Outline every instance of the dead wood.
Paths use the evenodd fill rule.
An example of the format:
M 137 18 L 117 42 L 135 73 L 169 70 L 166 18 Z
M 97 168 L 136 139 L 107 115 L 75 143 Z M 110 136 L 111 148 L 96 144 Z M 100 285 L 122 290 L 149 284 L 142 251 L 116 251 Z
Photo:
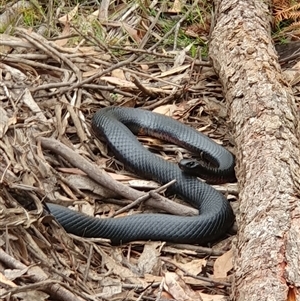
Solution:
M 39 25 L 28 28 L 28 14 L 24 10 L 0 37 L 0 240 L 3 251 L 0 255 L 0 268 L 1 278 L 0 299 L 23 300 L 155 300 L 161 299 L 192 300 L 227 300 L 232 280 L 232 266 L 231 237 L 212 246 L 205 247 L 140 241 L 113 248 L 107 240 L 96 238 L 87 239 L 65 233 L 43 209 L 43 202 L 56 202 L 97 217 L 104 218 L 122 214 L 120 208 L 128 204 L 128 199 L 147 198 L 149 189 L 162 190 L 130 173 L 111 154 L 105 144 L 96 140 L 90 131 L 90 121 L 94 112 L 100 108 L 113 105 L 140 107 L 171 116 L 205 133 L 231 150 L 231 134 L 227 130 L 227 113 L 223 101 L 222 89 L 210 62 L 203 55 L 211 17 L 201 18 L 201 24 L 190 18 L 194 11 L 203 11 L 209 8 L 203 1 L 186 2 L 178 8 L 179 2 L 102 1 L 100 11 L 96 1 L 78 3 L 77 7 L 65 2 L 46 3 L 39 1 L 40 6 L 48 12 L 47 20 L 39 18 Z M 192 155 L 185 150 L 150 137 L 138 137 L 145 146 L 167 160 L 174 161 Z M 230 200 L 236 199 L 237 187 L 232 185 L 218 187 Z M 39 137 L 50 137 L 50 147 L 40 141 Z M 90 178 L 114 189 L 113 194 Z M 123 198 L 115 200 L 117 188 L 121 189 Z M 46 37 L 39 32 L 48 24 Z M 147 191 L 137 193 L 127 185 Z M 140 211 L 139 207 L 130 207 L 130 213 Z M 169 212 L 176 209 L 169 200 Z M 84 168 L 88 161 L 95 169 Z M 58 146 L 64 146 L 62 153 L 56 151 Z M 113 181 L 100 171 L 105 169 Z M 199 31 L 203 42 L 199 45 Z M 154 200 L 156 206 L 162 202 Z M 11 265 L 9 257 L 15 261 Z
M 299 264 L 300 254 L 299 244 L 300 238 L 299 197 L 299 151 L 298 124 L 295 101 L 290 87 L 284 80 L 270 33 L 270 15 L 268 1 L 244 0 L 216 0 L 216 25 L 212 34 L 210 53 L 215 68 L 222 82 L 233 126 L 236 145 L 237 165 L 236 170 L 240 188 L 240 213 L 237 217 L 239 229 L 235 252 L 235 286 L 232 299 L 241 301 L 286 300 L 300 300 L 299 294 L 300 282 Z

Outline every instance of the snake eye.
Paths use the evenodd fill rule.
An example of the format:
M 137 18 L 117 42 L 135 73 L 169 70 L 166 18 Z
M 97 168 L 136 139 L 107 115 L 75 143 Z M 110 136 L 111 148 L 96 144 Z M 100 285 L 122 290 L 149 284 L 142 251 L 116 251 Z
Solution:
M 195 161 L 197 160 L 189 159 L 182 159 L 179 163 L 180 168 L 184 169 L 184 170 L 197 168 L 199 166 L 199 162 Z

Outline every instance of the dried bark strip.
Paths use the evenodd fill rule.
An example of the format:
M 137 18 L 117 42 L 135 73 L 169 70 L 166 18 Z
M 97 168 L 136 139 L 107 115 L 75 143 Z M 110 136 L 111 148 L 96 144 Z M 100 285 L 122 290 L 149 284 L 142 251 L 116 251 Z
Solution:
M 270 14 L 267 1 L 247 0 L 215 0 L 217 23 L 212 35 L 210 51 L 215 69 L 220 75 L 234 128 L 237 154 L 237 175 L 240 185 L 240 213 L 237 219 L 239 226 L 239 232 L 237 241 L 235 266 L 236 274 L 234 293 L 234 300 L 277 300 L 300 300 L 297 290 L 300 286 L 299 272 L 300 214 L 298 198 L 299 194 L 299 143 L 297 135 L 297 122 L 295 102 L 290 89 L 284 81 L 270 34 Z

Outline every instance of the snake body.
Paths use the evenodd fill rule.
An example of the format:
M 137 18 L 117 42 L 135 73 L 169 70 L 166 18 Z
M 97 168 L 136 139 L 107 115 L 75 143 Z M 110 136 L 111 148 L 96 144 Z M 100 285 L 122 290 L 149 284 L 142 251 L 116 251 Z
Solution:
M 225 234 L 234 221 L 234 216 L 230 205 L 223 195 L 207 184 L 200 181 L 196 178 L 185 173 L 175 164 L 165 160 L 147 150 L 136 138 L 134 134 L 141 133 L 162 138 L 185 147 L 194 152 L 201 153 L 214 167 L 206 167 L 210 173 L 215 172 L 215 177 L 230 178 L 234 177 L 234 158 L 231 153 L 194 129 L 168 117 L 141 109 L 112 107 L 102 109 L 96 112 L 92 119 L 92 128 L 97 138 L 105 139 L 115 156 L 128 168 L 140 176 L 164 184 L 176 178 L 176 183 L 171 186 L 169 192 L 179 195 L 186 201 L 199 210 L 200 215 L 188 217 L 163 214 L 140 214 L 119 218 L 98 219 L 71 210 L 62 206 L 47 203 L 50 211 L 67 232 L 86 237 L 98 237 L 111 239 L 112 244 L 116 245 L 136 240 L 157 240 L 181 243 L 204 244 L 215 240 Z

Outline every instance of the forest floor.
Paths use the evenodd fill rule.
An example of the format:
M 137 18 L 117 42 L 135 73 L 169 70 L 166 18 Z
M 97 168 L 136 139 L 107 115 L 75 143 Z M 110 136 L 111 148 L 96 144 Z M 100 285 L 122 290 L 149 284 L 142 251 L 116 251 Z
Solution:
M 1 10 L 0 25 L 12 20 L 8 12 L 15 14 L 13 30 L 7 27 L 0 36 L 0 176 L 0 230 L 0 263 L 0 299 L 13 300 L 199 300 L 209 301 L 227 300 L 231 290 L 233 258 L 232 243 L 234 234 L 211 246 L 180 245 L 162 242 L 134 242 L 117 247 L 102 239 L 85 239 L 65 233 L 46 212 L 42 205 L 45 201 L 58 203 L 96 217 L 124 216 L 118 210 L 133 201 L 120 198 L 118 191 L 108 191 L 95 181 L 97 175 L 88 177 L 79 162 L 76 167 L 68 160 L 74 151 L 84 159 L 95 164 L 109 174 L 113 181 L 118 181 L 136 189 L 152 190 L 158 187 L 156 183 L 140 179 L 116 161 L 104 143 L 95 139 L 90 128 L 91 117 L 100 107 L 113 106 L 139 107 L 170 116 L 199 130 L 234 153 L 234 143 L 221 85 L 208 58 L 208 43 L 212 18 L 210 14 L 212 8 L 207 4 L 195 1 L 191 4 L 174 1 L 171 5 L 154 1 L 144 4 L 139 2 L 103 1 L 99 7 L 92 1 L 75 5 L 67 2 L 64 6 L 51 2 L 47 8 L 32 1 L 22 1 L 22 5 Z M 149 149 L 174 162 L 188 154 L 186 150 L 150 137 L 139 137 L 140 141 Z M 299 97 L 298 53 L 292 49 L 281 58 L 287 81 L 293 86 L 296 97 Z M 237 212 L 238 184 L 226 184 L 215 188 L 224 193 Z M 63 157 L 47 149 L 41 141 L 41 137 L 55 140 L 56 145 L 64 144 L 70 151 Z M 131 213 L 156 210 L 142 205 L 131 209 Z M 38 16 L 43 16 L 47 21 L 34 26 Z M 280 47 L 280 53 L 287 49 Z

